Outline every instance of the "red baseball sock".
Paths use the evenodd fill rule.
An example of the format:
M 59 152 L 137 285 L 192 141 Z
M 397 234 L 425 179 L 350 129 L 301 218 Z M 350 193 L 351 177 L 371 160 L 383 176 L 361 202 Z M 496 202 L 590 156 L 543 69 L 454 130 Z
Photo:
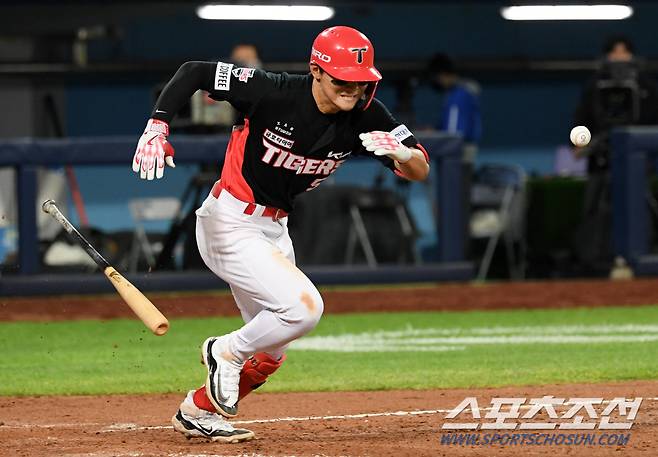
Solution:
M 206 393 L 205 386 L 202 386 L 194 392 L 193 397 L 193 401 L 196 406 L 201 409 L 215 413 L 216 409 L 212 404 L 208 398 Z

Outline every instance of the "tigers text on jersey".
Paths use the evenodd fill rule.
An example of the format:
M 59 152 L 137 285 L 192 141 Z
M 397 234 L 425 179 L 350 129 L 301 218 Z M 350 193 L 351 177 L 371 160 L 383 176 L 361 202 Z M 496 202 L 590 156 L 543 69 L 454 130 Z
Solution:
M 237 67 L 230 63 L 197 62 L 198 65 L 213 65 L 212 81 L 203 81 L 201 85 L 213 99 L 228 101 L 246 117 L 244 126 L 235 127 L 228 146 L 221 181 L 222 187 L 241 200 L 279 208 L 287 212 L 292 210 L 295 196 L 302 192 L 313 189 L 334 172 L 351 156 L 364 155 L 376 158 L 391 170 L 396 171 L 393 160 L 387 157 L 378 157 L 364 149 L 357 135 L 375 130 L 392 132 L 407 147 L 418 147 L 418 142 L 407 128 L 395 120 L 382 103 L 375 99 L 365 111 L 357 107 L 351 111 L 326 114 L 320 112 L 312 94 L 312 76 L 269 73 L 258 69 Z M 206 78 L 211 75 L 206 66 Z

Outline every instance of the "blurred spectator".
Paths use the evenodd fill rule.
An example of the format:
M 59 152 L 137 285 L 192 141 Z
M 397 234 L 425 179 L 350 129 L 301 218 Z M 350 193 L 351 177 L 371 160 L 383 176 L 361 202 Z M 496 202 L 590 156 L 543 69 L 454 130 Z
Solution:
M 237 66 L 260 69 L 262 68 L 262 64 L 259 51 L 256 45 L 251 43 L 239 43 L 234 46 L 229 60 Z M 234 124 L 242 124 L 244 119 L 244 115 L 238 112 L 229 105 L 229 107 L 233 112 L 234 116 Z
M 470 240 L 471 188 L 473 172 L 473 168 L 482 131 L 480 104 L 479 100 L 480 86 L 476 81 L 461 78 L 456 69 L 453 60 L 446 55 L 438 53 L 433 56 L 429 63 L 428 70 L 433 87 L 445 92 L 438 122 L 436 126 L 438 130 L 444 131 L 461 135 L 464 142 L 462 158 L 462 205 L 464 212 L 465 255 L 470 258 Z
M 230 61 L 241 66 L 253 68 L 262 68 L 262 63 L 260 59 L 260 54 L 256 45 L 249 43 L 239 43 L 233 47 L 230 58 Z
M 234 124 L 242 124 L 244 116 L 236 111 L 228 102 L 212 100 L 204 91 L 199 91 L 193 95 L 191 102 L 191 115 L 193 124 L 208 126 L 209 130 L 230 132 Z M 250 43 L 239 43 L 234 46 L 228 59 L 237 68 L 245 67 L 250 68 L 261 68 L 262 66 L 259 55 L 259 51 L 255 45 Z
M 429 64 L 429 71 L 433 87 L 445 92 L 443 104 L 441 108 L 439 121 L 436 126 L 440 130 L 460 134 L 463 138 L 465 143 L 463 161 L 467 163 L 473 164 L 477 153 L 477 146 L 480 140 L 482 131 L 479 97 L 480 87 L 476 81 L 461 78 L 456 70 L 453 60 L 445 54 L 435 54 Z
M 580 157 L 587 156 L 587 178 L 583 208 L 583 222 L 577 231 L 575 240 L 576 252 L 581 261 L 586 265 L 594 266 L 597 262 L 610 260 L 610 237 L 611 215 L 610 182 L 609 162 L 610 158 L 609 133 L 613 127 L 628 125 L 658 125 L 658 90 L 654 82 L 643 70 L 642 62 L 635 57 L 633 43 L 625 36 L 615 36 L 606 40 L 603 47 L 604 54 L 600 67 L 586 85 L 574 116 L 574 125 L 583 125 L 589 128 L 592 134 L 592 139 L 588 146 L 575 149 L 574 153 Z

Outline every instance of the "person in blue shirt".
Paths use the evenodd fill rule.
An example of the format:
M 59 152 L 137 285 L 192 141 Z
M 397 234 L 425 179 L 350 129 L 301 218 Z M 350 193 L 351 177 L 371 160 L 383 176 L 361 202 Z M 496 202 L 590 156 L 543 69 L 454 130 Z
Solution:
M 432 83 L 437 89 L 445 91 L 443 103 L 440 112 L 440 116 L 436 125 L 438 130 L 459 134 L 463 137 L 464 143 L 463 161 L 472 165 L 477 153 L 477 146 L 482 136 L 482 126 L 479 97 L 480 88 L 476 81 L 462 79 L 456 71 L 453 60 L 445 54 L 435 54 L 430 61 L 429 68 Z
M 453 60 L 445 54 L 438 53 L 431 58 L 428 67 L 431 84 L 437 89 L 445 92 L 439 118 L 436 126 L 438 130 L 461 135 L 463 139 L 462 170 L 462 205 L 464 213 L 464 248 L 466 257 L 470 257 L 470 199 L 473 168 L 477 154 L 478 146 L 482 133 L 482 126 L 479 97 L 480 89 L 479 84 L 472 80 L 462 79 L 456 70 Z

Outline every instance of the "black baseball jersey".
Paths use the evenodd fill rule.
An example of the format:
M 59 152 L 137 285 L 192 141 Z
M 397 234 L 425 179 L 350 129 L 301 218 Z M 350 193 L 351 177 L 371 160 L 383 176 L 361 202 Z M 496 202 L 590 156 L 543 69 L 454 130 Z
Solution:
M 185 65 L 195 65 L 197 70 L 187 69 L 188 79 L 196 80 L 195 89 L 205 89 L 214 100 L 227 100 L 246 117 L 244 126 L 235 127 L 228 146 L 221 178 L 222 186 L 240 200 L 276 207 L 290 213 L 296 195 L 316 187 L 352 156 L 365 155 L 376 158 L 393 171 L 397 171 L 392 158 L 376 156 L 362 146 L 358 134 L 377 130 L 392 132 L 405 146 L 420 148 L 417 141 L 407 128 L 395 120 L 383 104 L 375 98 L 366 110 L 356 108 L 348 112 L 325 114 L 319 111 L 311 91 L 312 75 L 276 74 L 257 69 L 237 67 L 231 63 L 187 62 L 167 86 L 186 77 L 179 74 Z M 165 88 L 152 116 L 169 122 L 181 100 L 173 100 L 182 92 L 175 87 Z M 189 87 L 189 83 L 177 85 Z

